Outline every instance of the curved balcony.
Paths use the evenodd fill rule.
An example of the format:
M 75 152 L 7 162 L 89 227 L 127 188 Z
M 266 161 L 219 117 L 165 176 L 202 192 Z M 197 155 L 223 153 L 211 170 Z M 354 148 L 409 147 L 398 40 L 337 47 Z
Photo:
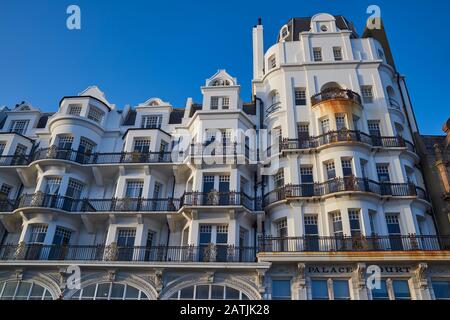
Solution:
M 228 192 L 222 192 L 212 191 L 207 193 L 203 192 L 187 192 L 183 195 L 182 200 L 182 206 L 197 206 L 201 207 L 220 206 L 242 206 L 252 211 L 258 211 L 262 210 L 260 198 L 251 197 L 246 194 L 242 192 L 236 192 L 232 191 Z
M 393 137 L 372 136 L 360 131 L 342 130 L 340 131 L 331 131 L 325 134 L 315 137 L 310 137 L 306 139 L 283 139 L 281 143 L 281 150 L 297 150 L 314 149 L 336 143 L 342 143 L 346 142 L 351 143 L 356 142 L 366 144 L 373 147 L 386 148 L 405 148 L 411 152 L 416 152 L 413 144 L 399 136 Z
M 247 262 L 256 262 L 256 247 L 237 247 L 230 245 L 216 245 L 212 244 L 203 246 L 162 246 L 140 247 L 118 247 L 115 243 L 108 246 L 102 245 L 88 246 L 90 245 L 51 245 L 29 244 L 22 243 L 18 245 L 6 245 L 0 246 L 0 261 L 15 261 L 13 260 L 40 261 L 44 260 L 51 261 L 100 261 L 135 262 L 203 262 L 207 263 L 220 262 L 232 263 Z
M 20 197 L 18 201 L 13 205 L 12 209 L 27 208 L 43 208 L 56 209 L 69 212 L 87 212 L 91 213 L 100 212 L 177 212 L 180 208 L 180 199 L 174 199 L 170 198 L 164 199 L 125 198 L 99 199 L 74 199 L 70 197 L 40 193 L 34 194 L 26 194 Z
M 362 252 L 385 251 L 446 251 L 450 250 L 450 236 L 421 236 L 410 234 L 412 235 L 396 235 L 382 236 L 374 235 L 370 237 L 346 237 L 348 236 L 336 237 L 304 236 L 305 237 L 275 237 L 267 236 L 258 238 L 259 247 L 258 249 L 260 253 L 269 253 L 290 252 L 294 253 L 305 252 L 309 253 L 316 252 Z
M 23 155 L 7 156 L 0 157 L 0 166 L 26 166 L 36 161 L 45 160 L 60 160 L 74 162 L 83 165 L 121 164 L 131 164 L 166 163 L 172 163 L 172 157 L 171 152 L 150 152 L 146 153 L 136 152 L 100 153 L 84 153 L 69 149 L 46 148 L 38 150 L 33 154 L 27 156 Z
M 362 100 L 359 94 L 351 90 L 345 89 L 335 88 L 331 88 L 323 91 L 311 97 L 311 103 L 313 107 L 324 102 L 336 100 L 340 101 L 349 102 L 353 104 L 362 105 Z
M 384 197 L 416 197 L 422 200 L 429 201 L 426 192 L 421 188 L 410 183 L 380 183 L 372 180 L 353 177 L 347 177 L 343 178 L 338 178 L 322 183 L 309 183 L 297 185 L 287 185 L 270 192 L 264 196 L 263 205 L 267 206 L 280 201 L 301 198 L 321 197 L 344 192 L 361 192 L 375 194 Z

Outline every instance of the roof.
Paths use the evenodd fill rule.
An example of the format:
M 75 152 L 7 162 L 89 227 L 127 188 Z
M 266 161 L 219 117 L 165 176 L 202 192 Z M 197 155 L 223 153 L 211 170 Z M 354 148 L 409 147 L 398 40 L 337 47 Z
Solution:
M 169 124 L 180 124 L 182 123 L 182 119 L 184 116 L 185 109 L 173 109 L 173 110 L 170 114 L 169 120 Z
M 126 116 L 124 121 L 122 125 L 125 126 L 131 126 L 135 125 L 136 115 L 136 110 L 133 110 L 131 108 Z
M 202 105 L 198 104 L 193 104 L 191 108 L 190 114 L 189 117 L 192 117 L 195 113 L 197 111 L 202 110 Z
M 299 41 L 299 34 L 302 32 L 306 32 L 310 31 L 311 27 L 311 23 L 312 17 L 301 17 L 299 18 L 292 18 L 288 21 L 286 25 L 288 26 L 289 32 L 289 36 L 284 41 Z M 352 32 L 354 37 L 359 37 L 354 27 L 353 23 L 349 22 L 345 17 L 338 15 L 340 16 L 335 16 L 337 28 L 341 30 L 348 30 Z M 280 38 L 277 39 L 280 41 Z
M 49 118 L 50 117 L 54 114 L 52 113 L 45 113 L 40 117 L 38 122 L 36 128 L 40 129 L 41 128 L 45 128 Z
M 256 115 L 256 106 L 255 102 L 252 102 L 248 103 L 244 103 L 243 105 L 243 109 L 244 113 L 245 113 L 249 115 Z

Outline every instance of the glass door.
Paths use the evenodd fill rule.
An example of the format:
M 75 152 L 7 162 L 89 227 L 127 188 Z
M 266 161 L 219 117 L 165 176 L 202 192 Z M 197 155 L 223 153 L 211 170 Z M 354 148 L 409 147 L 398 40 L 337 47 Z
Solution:
M 136 231 L 135 229 L 119 229 L 118 234 L 117 242 L 118 252 L 118 261 L 132 261 L 134 256 L 134 245 L 135 241 Z

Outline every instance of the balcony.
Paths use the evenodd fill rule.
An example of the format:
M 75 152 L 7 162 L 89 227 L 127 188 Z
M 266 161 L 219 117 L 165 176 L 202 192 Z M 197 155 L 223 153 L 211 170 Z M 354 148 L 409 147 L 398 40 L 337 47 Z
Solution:
M 348 237 L 344 236 L 340 237 L 323 237 L 315 236 L 293 237 L 274 237 L 268 236 L 259 238 L 259 252 L 263 253 L 294 252 L 292 253 L 307 252 L 311 253 L 318 252 L 362 252 L 385 251 L 450 251 L 450 236 L 430 236 L 402 235 L 382 236 L 374 235 L 370 237 Z
M 225 263 L 256 262 L 256 248 L 252 247 L 237 247 L 230 245 L 182 246 L 163 246 L 141 247 L 119 247 L 114 243 L 108 246 L 100 245 L 91 246 L 75 245 L 51 245 L 29 244 L 22 243 L 18 245 L 6 245 L 0 246 L 0 261 L 93 261 L 104 262 L 108 261 L 127 262 L 202 262 L 206 263 L 221 262 Z
M 341 101 L 353 104 L 362 105 L 362 100 L 359 94 L 350 90 L 343 89 L 337 88 L 331 88 L 323 91 L 311 97 L 311 103 L 313 107 L 324 102 L 335 101 Z
M 182 206 L 242 206 L 252 211 L 258 211 L 262 210 L 260 198 L 251 197 L 246 194 L 242 192 L 236 192 L 232 191 L 228 192 L 218 192 L 213 190 L 213 191 L 207 193 L 203 192 L 187 192 L 183 195 L 182 200 Z
M 332 131 L 316 137 L 311 137 L 304 139 L 284 139 L 281 143 L 281 150 L 299 150 L 314 149 L 335 143 L 342 143 L 346 142 L 351 143 L 356 142 L 366 144 L 373 147 L 386 148 L 405 148 L 411 152 L 415 152 L 415 149 L 412 143 L 400 137 L 391 137 L 371 136 L 365 133 L 359 131 L 345 130 L 339 131 Z
M 75 150 L 67 149 L 48 148 L 37 150 L 34 154 L 27 156 L 23 155 L 7 156 L 0 157 L 0 166 L 26 166 L 36 161 L 43 160 L 61 160 L 73 162 L 83 165 L 121 164 L 127 164 L 140 163 L 144 164 L 153 163 L 172 163 L 172 159 L 171 152 L 150 152 L 146 153 L 134 152 L 104 153 L 82 153 Z
M 301 198 L 321 197 L 343 192 L 362 192 L 375 194 L 384 197 L 416 197 L 422 200 L 429 201 L 426 192 L 421 188 L 410 183 L 381 183 L 367 179 L 352 177 L 346 177 L 344 178 L 338 178 L 322 183 L 309 183 L 297 185 L 287 185 L 270 192 L 264 196 L 263 205 L 266 206 L 280 201 Z
M 171 199 L 173 198 L 159 199 L 129 198 L 95 199 L 74 199 L 69 197 L 57 195 L 52 195 L 41 193 L 29 194 L 21 196 L 17 202 L 7 209 L 30 208 L 47 208 L 56 209 L 69 212 L 88 212 L 92 213 L 97 212 L 176 212 L 180 209 L 180 199 Z

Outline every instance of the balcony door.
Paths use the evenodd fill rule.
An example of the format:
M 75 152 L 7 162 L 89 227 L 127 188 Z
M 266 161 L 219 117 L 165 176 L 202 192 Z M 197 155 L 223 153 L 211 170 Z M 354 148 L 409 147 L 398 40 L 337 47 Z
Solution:
M 45 195 L 43 201 L 43 206 L 46 207 L 56 208 L 60 205 L 58 197 L 59 197 L 59 195 L 61 184 L 62 179 L 59 177 L 46 177 L 45 180 L 46 185 L 45 186 Z
M 379 121 L 371 120 L 373 121 L 368 121 L 368 125 L 369 133 L 371 137 L 372 141 L 372 144 L 375 146 L 380 146 L 382 145 L 381 134 L 380 125 L 380 121 Z
M 118 254 L 118 261 L 131 261 L 133 260 L 134 252 L 134 246 L 136 234 L 136 229 L 132 228 L 128 229 L 119 229 L 118 232 L 117 240 Z
M 69 245 L 72 234 L 72 230 L 62 227 L 58 226 L 56 229 L 52 244 L 53 244 L 49 257 L 50 260 L 66 260 L 66 256 L 68 252 L 68 250 L 67 246 Z
M 378 178 L 378 180 L 380 183 L 380 190 L 382 195 L 392 195 L 392 187 L 390 182 L 391 182 L 389 171 L 389 165 L 387 164 L 377 164 L 376 166 Z
M 319 244 L 318 220 L 318 215 L 312 215 L 310 216 L 306 216 L 304 217 L 305 239 L 304 250 L 307 251 L 316 252 L 320 251 Z
M 210 262 L 214 261 L 221 262 L 226 262 L 228 258 L 227 246 L 228 244 L 228 225 L 200 225 L 199 248 L 199 261 Z
M 66 195 L 64 200 L 63 209 L 70 212 L 75 212 L 79 211 L 79 209 L 78 205 L 80 202 L 81 197 L 84 186 L 85 185 L 81 182 L 72 178 L 70 178 L 66 192 Z
M 386 219 L 387 227 L 389 235 L 389 240 L 390 250 L 395 251 L 402 251 L 404 247 L 403 246 L 401 229 L 400 227 L 399 214 L 395 213 L 396 214 L 386 214 Z
M 48 229 L 48 225 L 32 225 L 30 235 L 29 234 L 28 247 L 25 256 L 25 260 L 39 260 L 46 259 L 46 253 L 43 249 L 45 239 Z
M 79 163 L 83 163 L 81 164 L 87 163 L 95 149 L 96 145 L 94 142 L 84 137 L 81 137 L 76 160 Z
M 313 167 L 311 166 L 302 166 L 300 169 L 301 176 L 302 190 L 302 196 L 305 197 L 310 197 L 314 196 L 314 186 L 313 171 Z

